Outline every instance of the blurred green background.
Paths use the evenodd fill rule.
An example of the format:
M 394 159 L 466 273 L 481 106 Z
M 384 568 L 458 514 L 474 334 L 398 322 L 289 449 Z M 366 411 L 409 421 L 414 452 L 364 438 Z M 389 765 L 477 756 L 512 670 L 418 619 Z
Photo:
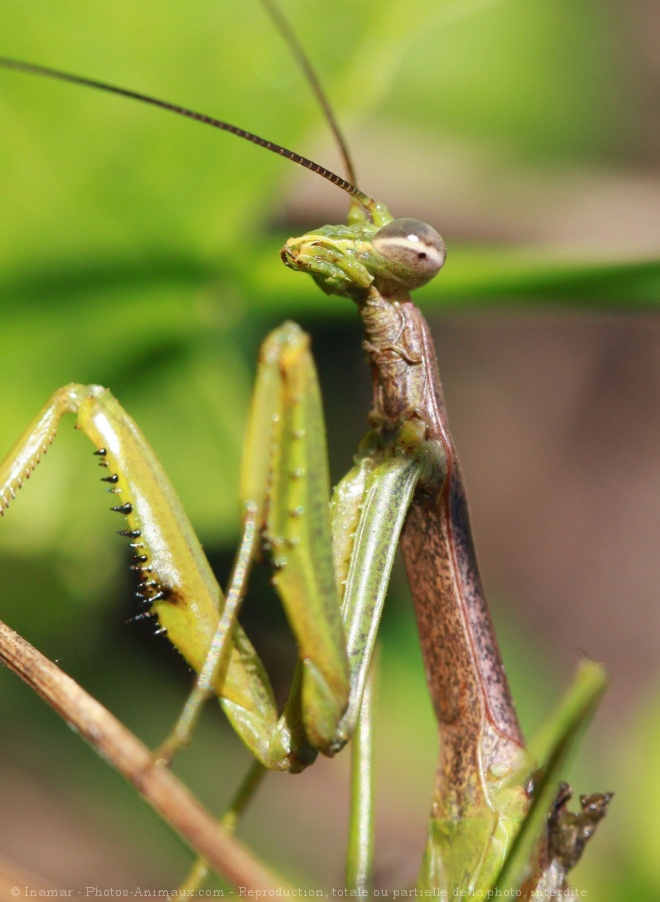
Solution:
M 585 654 L 605 661 L 613 684 L 571 774 L 576 792 L 615 790 L 613 809 L 573 879 L 593 899 L 660 898 L 658 658 L 660 627 L 658 542 L 660 331 L 654 308 L 660 298 L 659 21 L 654 0 L 530 3 L 525 0 L 340 0 L 323 7 L 287 0 L 285 6 L 348 131 L 362 187 L 398 214 L 424 217 L 441 229 L 450 249 L 446 271 L 418 297 L 433 324 L 450 413 L 467 480 L 481 564 L 523 725 L 531 735 Z M 342 194 L 289 164 L 227 136 L 127 101 L 0 70 L 0 451 L 4 453 L 55 388 L 72 380 L 108 385 L 145 430 L 177 488 L 223 583 L 237 534 L 236 487 L 246 406 L 258 342 L 280 320 L 293 316 L 312 334 L 325 396 L 334 477 L 347 470 L 370 403 L 355 311 L 282 268 L 277 250 L 289 234 L 346 216 Z M 67 426 L 0 531 L 3 619 L 64 668 L 152 746 L 165 736 L 192 680 L 181 660 L 149 626 L 124 623 L 133 613 L 125 547 L 99 487 L 88 445 Z M 337 169 L 337 153 L 299 71 L 257 1 L 197 0 L 188 4 L 0 1 L 0 53 L 76 72 L 165 98 L 236 123 Z M 11 674 L 0 672 L 0 854 L 63 887 L 175 887 L 191 857 L 130 790 Z M 378 881 L 384 886 L 409 886 L 419 866 L 437 749 L 405 583 L 399 574 L 385 618 L 379 725 Z M 297 777 L 272 776 L 246 820 L 242 836 L 299 886 L 340 885 L 347 802 L 346 756 Z M 211 705 L 195 742 L 175 767 L 212 811 L 221 811 L 248 759 Z M 245 619 L 281 688 L 291 667 L 291 644 L 271 597 L 253 593 Z

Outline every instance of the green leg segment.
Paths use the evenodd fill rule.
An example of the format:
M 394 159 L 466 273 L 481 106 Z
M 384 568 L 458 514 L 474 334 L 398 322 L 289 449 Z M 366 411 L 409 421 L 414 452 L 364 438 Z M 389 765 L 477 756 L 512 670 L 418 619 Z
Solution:
M 212 688 L 233 725 L 257 759 L 270 769 L 300 770 L 314 759 L 317 750 L 332 755 L 348 741 L 355 728 L 393 558 L 406 511 L 423 466 L 422 456 L 403 454 L 395 442 L 385 449 L 370 439 L 358 456 L 356 465 L 336 490 L 330 517 L 329 484 L 321 401 L 307 336 L 289 322 L 271 334 L 262 347 L 249 425 L 241 484 L 244 532 L 227 600 L 223 596 L 172 486 L 138 427 L 108 391 L 98 386 L 71 385 L 59 390 L 25 432 L 0 469 L 0 508 L 3 512 L 46 451 L 65 413 L 77 415 L 77 427 L 92 440 L 117 512 L 127 517 L 123 533 L 130 541 L 143 599 L 200 679 L 165 751 L 167 755 L 187 740 L 198 710 Z M 274 581 L 301 650 L 299 671 L 283 715 L 278 719 L 271 687 L 260 661 L 236 620 L 252 560 L 264 549 L 276 570 Z

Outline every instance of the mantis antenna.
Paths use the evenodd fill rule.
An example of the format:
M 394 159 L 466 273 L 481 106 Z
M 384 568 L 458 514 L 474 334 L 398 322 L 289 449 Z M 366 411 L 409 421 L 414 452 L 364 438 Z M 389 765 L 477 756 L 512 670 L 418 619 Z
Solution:
M 376 222 L 383 207 L 350 182 L 322 166 L 274 142 L 268 141 L 253 133 L 221 120 L 151 96 L 100 81 L 27 62 L 0 56 L 0 67 L 62 81 L 99 90 L 145 103 L 227 132 L 281 156 L 321 176 L 344 191 L 362 205 Z
M 356 174 L 346 140 L 340 128 L 332 107 L 309 58 L 276 0 L 260 0 L 263 6 L 283 38 L 289 49 L 301 68 L 305 78 L 322 110 L 327 123 L 332 132 L 342 159 L 347 180 L 353 184 L 357 183 Z

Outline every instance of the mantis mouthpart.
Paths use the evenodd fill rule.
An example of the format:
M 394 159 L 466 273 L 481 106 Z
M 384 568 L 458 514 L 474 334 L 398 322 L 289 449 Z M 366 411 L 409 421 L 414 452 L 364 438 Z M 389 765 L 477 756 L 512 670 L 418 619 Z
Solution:
M 346 191 L 353 200 L 347 225 L 325 226 L 288 241 L 280 253 L 288 268 L 310 274 L 323 292 L 355 302 L 365 330 L 364 350 L 373 378 L 373 407 L 352 468 L 330 494 L 322 403 L 308 336 L 294 323 L 286 323 L 266 337 L 260 351 L 239 489 L 243 533 L 226 597 L 221 590 L 173 488 L 139 428 L 109 391 L 97 385 L 69 385 L 56 391 L 0 465 L 0 511 L 3 515 L 52 442 L 63 416 L 70 413 L 91 443 L 131 548 L 145 617 L 153 617 L 199 677 L 173 732 L 154 754 L 154 763 L 166 764 L 190 738 L 202 706 L 213 693 L 257 763 L 226 822 L 233 826 L 266 769 L 298 772 L 312 764 L 319 753 L 333 757 L 358 733 L 347 885 L 362 890 L 370 885 L 372 870 L 372 813 L 370 716 L 367 709 L 378 626 L 397 546 L 402 548 L 414 603 L 429 690 L 438 724 L 440 749 L 426 848 L 416 888 L 429 894 L 486 895 L 507 886 L 528 899 L 565 890 L 567 874 L 607 809 L 609 795 L 586 797 L 577 816 L 566 811 L 569 790 L 555 787 L 568 751 L 604 688 L 606 675 L 598 665 L 585 665 L 551 727 L 544 769 L 540 772 L 520 729 L 477 567 L 462 477 L 448 423 L 430 331 L 409 293 L 434 278 L 446 261 L 445 243 L 432 226 L 415 219 L 398 219 L 349 182 L 297 154 L 219 120 L 138 93 L 32 64 L 0 57 L 0 67 L 62 80 L 136 99 L 232 133 L 301 164 Z M 237 619 L 254 562 L 266 559 L 299 649 L 298 665 L 284 710 L 279 713 L 265 668 Z M 198 885 L 205 869 L 202 862 L 188 886 Z

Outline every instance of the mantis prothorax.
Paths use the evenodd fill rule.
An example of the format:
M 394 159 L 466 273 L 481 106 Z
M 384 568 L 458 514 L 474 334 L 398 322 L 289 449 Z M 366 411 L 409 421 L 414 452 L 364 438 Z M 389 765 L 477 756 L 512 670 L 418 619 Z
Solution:
M 262 345 L 251 409 L 240 488 L 243 533 L 228 593 L 224 598 L 172 487 L 138 427 L 104 387 L 68 385 L 55 393 L 0 466 L 0 513 L 6 509 L 52 442 L 62 417 L 69 412 L 93 444 L 117 510 L 127 521 L 122 533 L 130 540 L 145 605 L 200 678 L 173 733 L 156 756 L 166 761 L 188 739 L 203 700 L 214 691 L 234 728 L 264 768 L 297 771 L 311 764 L 319 752 L 333 756 L 351 739 L 358 721 L 396 546 L 401 542 L 415 605 L 428 683 L 440 731 L 440 754 L 426 852 L 418 882 L 419 889 L 462 893 L 488 893 L 503 881 L 522 888 L 523 898 L 561 889 L 582 845 L 569 837 L 586 838 L 607 807 L 608 797 L 589 797 L 580 816 L 565 814 L 566 790 L 551 809 L 552 786 L 564 747 L 602 689 L 602 672 L 593 667 L 570 699 L 551 766 L 540 778 L 518 723 L 476 565 L 462 479 L 449 429 L 429 328 L 408 294 L 434 277 L 445 263 L 445 244 L 434 228 L 416 219 L 398 219 L 347 181 L 298 155 L 233 126 L 135 92 L 26 63 L 0 58 L 0 66 L 110 91 L 173 111 L 253 141 L 324 176 L 353 197 L 348 225 L 325 227 L 288 241 L 280 254 L 288 267 L 311 274 L 325 293 L 354 301 L 365 327 L 364 348 L 373 376 L 374 404 L 353 467 L 330 494 L 321 401 L 307 336 L 291 322 L 274 331 Z M 263 553 L 272 561 L 276 586 L 299 647 L 299 664 L 284 712 L 279 716 L 265 669 L 236 619 L 253 561 Z M 369 861 L 353 865 L 356 885 L 366 883 Z

